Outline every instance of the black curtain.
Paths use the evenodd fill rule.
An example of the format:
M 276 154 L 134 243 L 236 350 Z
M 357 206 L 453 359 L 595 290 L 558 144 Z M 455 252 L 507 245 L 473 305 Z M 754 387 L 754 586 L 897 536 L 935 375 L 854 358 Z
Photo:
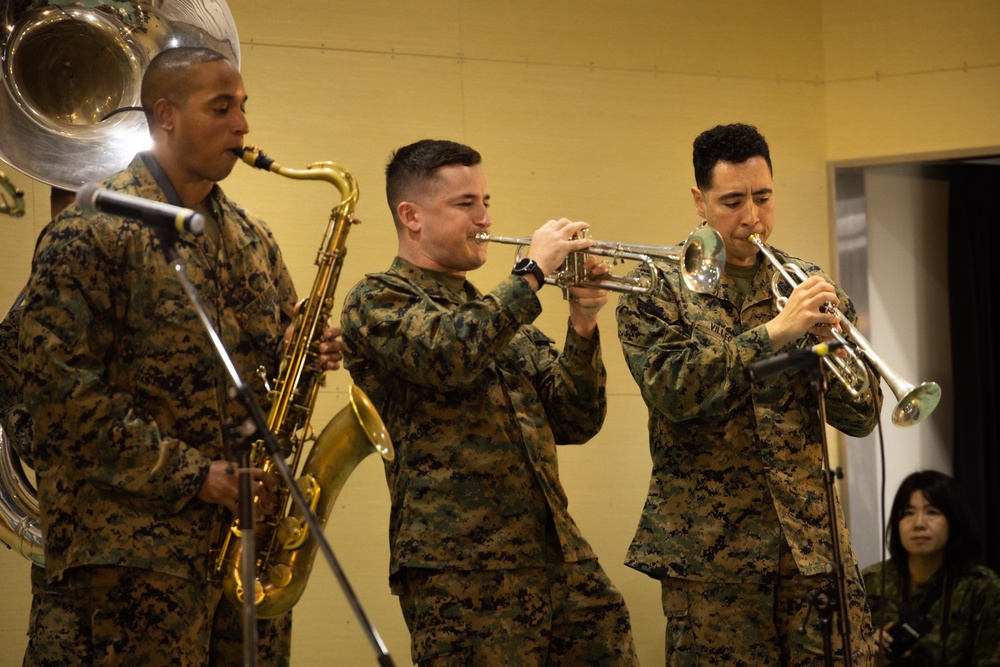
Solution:
M 1000 429 L 998 425 L 1000 398 L 997 383 L 1000 378 L 1000 357 L 996 348 L 1000 334 L 997 327 L 1000 308 L 1000 262 L 994 265 L 995 255 L 1000 249 L 1000 165 L 958 164 L 953 167 L 950 181 L 948 269 L 954 388 L 954 477 L 965 491 L 984 542 L 984 563 L 1000 573 Z

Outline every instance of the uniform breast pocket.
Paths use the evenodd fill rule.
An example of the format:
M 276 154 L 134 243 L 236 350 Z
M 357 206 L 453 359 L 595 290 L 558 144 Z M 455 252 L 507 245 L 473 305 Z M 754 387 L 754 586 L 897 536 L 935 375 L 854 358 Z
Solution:
M 258 349 L 266 349 L 272 347 L 276 337 L 284 333 L 279 330 L 281 324 L 281 310 L 279 297 L 276 287 L 272 284 L 268 284 L 261 287 L 257 292 L 248 294 L 243 306 L 237 306 L 237 318 L 241 327 L 247 336 L 251 338 Z

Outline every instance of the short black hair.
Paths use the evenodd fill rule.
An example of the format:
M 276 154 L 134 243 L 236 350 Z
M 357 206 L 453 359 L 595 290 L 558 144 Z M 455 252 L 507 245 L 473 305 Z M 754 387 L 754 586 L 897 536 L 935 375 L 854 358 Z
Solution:
M 153 106 L 158 99 L 166 98 L 176 106 L 183 106 L 191 92 L 187 70 L 194 65 L 219 61 L 231 62 L 226 56 L 212 49 L 204 47 L 177 47 L 161 51 L 151 60 L 144 73 L 141 86 L 140 99 L 149 127 L 153 128 Z
M 481 155 L 471 147 L 453 141 L 424 139 L 400 148 L 394 151 L 386 167 L 386 191 L 387 201 L 393 216 L 396 220 L 398 204 L 412 196 L 414 187 L 419 187 L 435 177 L 436 171 L 442 167 L 457 164 L 465 166 L 473 166 L 481 163 Z
M 968 505 L 958 485 L 952 477 L 935 470 L 913 472 L 903 480 L 894 498 L 886 531 L 886 538 L 891 562 L 902 572 L 907 567 L 908 555 L 902 544 L 898 527 L 905 513 L 914 492 L 920 491 L 930 505 L 942 512 L 949 524 L 949 537 L 945 549 L 945 564 L 950 565 L 965 565 L 979 560 L 980 539 Z
M 712 188 L 712 171 L 718 162 L 742 163 L 754 157 L 762 157 L 768 165 L 769 170 L 773 173 L 768 143 L 755 126 L 739 123 L 725 125 L 718 125 L 700 134 L 695 140 L 693 146 L 693 163 L 697 187 L 704 191 Z

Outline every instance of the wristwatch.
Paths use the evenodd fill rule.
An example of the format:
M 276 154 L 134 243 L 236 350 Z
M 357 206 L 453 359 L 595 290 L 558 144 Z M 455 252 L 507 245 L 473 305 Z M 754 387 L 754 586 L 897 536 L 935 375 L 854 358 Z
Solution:
M 522 258 L 516 262 L 511 272 L 514 275 L 524 276 L 530 273 L 534 276 L 538 284 L 538 290 L 544 285 L 545 275 L 537 263 L 532 258 Z

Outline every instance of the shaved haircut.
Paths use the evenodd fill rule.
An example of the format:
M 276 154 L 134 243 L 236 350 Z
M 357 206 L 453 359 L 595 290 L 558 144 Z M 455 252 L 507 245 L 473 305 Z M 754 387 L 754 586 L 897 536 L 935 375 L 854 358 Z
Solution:
M 199 64 L 221 61 L 231 62 L 226 56 L 214 50 L 203 47 L 179 47 L 162 51 L 152 59 L 143 76 L 141 88 L 141 103 L 150 128 L 154 125 L 153 108 L 157 100 L 166 99 L 179 108 L 184 106 L 191 92 L 191 78 L 187 75 L 190 68 Z

